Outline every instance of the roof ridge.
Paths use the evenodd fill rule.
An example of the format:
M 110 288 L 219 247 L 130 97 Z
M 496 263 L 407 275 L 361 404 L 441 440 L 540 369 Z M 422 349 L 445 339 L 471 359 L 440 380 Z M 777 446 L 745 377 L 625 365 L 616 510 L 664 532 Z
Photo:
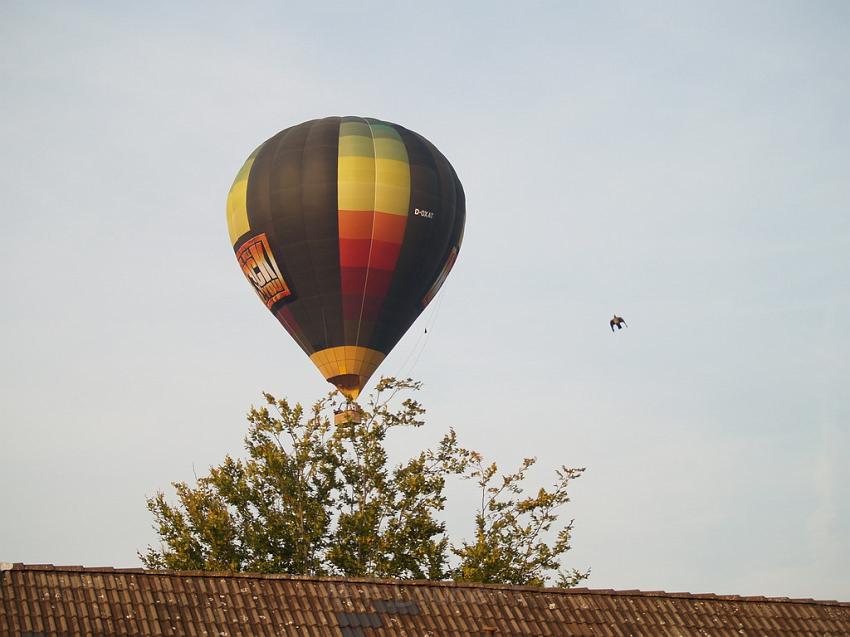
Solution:
M 645 591 L 638 589 L 607 589 L 540 587 L 540 586 L 451 581 L 330 576 L 297 575 L 281 573 L 268 573 L 194 570 L 188 571 L 135 568 L 117 568 L 109 566 L 86 567 L 77 565 L 29 564 L 0 562 L 0 571 L 46 571 L 78 573 L 131 574 L 151 576 L 236 578 L 243 579 L 282 580 L 328 582 L 359 583 L 400 586 L 420 586 L 493 590 L 573 595 L 596 595 L 642 597 L 659 597 L 673 599 L 705 600 L 710 601 L 787 603 L 826 606 L 850 607 L 850 602 L 842 602 L 835 600 L 818 600 L 811 598 L 799 598 L 760 596 L 731 595 L 708 593 L 670 592 L 661 590 Z

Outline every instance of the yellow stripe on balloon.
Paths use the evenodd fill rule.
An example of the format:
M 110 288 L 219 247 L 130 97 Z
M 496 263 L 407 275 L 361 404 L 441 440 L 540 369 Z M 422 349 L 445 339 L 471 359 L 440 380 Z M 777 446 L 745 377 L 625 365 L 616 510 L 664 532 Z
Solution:
M 238 239 L 250 230 L 247 211 L 247 187 L 250 171 L 256 157 L 263 145 L 260 145 L 249 157 L 238 172 L 229 192 L 227 200 L 227 220 L 230 239 L 233 246 L 237 243 Z
M 375 199 L 376 168 L 374 157 L 352 156 L 338 156 L 338 210 L 373 210 Z

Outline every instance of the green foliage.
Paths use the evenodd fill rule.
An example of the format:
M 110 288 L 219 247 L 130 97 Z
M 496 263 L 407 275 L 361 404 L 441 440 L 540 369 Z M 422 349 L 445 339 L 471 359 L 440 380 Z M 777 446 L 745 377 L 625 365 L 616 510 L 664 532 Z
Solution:
M 544 539 L 558 519 L 558 509 L 570 501 L 567 492 L 569 481 L 580 476 L 585 468 L 574 469 L 563 467 L 556 472 L 557 479 L 550 490 L 540 488 L 536 495 L 523 497 L 522 485 L 528 471 L 537 460 L 526 457 L 515 473 L 499 476 L 496 463 L 486 464 L 478 452 L 468 452 L 464 478 L 476 481 L 481 493 L 480 509 L 475 515 L 475 542 L 465 542 L 451 551 L 462 560 L 454 574 L 455 580 L 490 583 L 545 585 L 552 571 L 558 573 L 557 586 L 570 587 L 589 577 L 589 571 L 560 571 L 560 559 L 570 548 L 570 537 L 573 526 L 573 519 L 557 532 L 554 542 L 547 543 Z
M 139 556 L 146 567 L 180 570 L 214 570 L 428 579 L 452 578 L 467 581 L 543 584 L 560 566 L 560 558 L 568 550 L 572 520 L 549 544 L 544 538 L 558 519 L 558 509 L 567 502 L 567 481 L 579 476 L 584 469 L 562 469 L 552 490 L 541 489 L 535 497 L 521 498 L 521 484 L 534 461 L 527 459 L 516 473 L 497 479 L 497 466 L 485 464 L 480 454 L 459 447 L 455 431 L 449 431 L 434 449 L 427 449 L 394 466 L 388 457 L 384 442 L 392 429 L 422 427 L 423 407 L 410 397 L 394 408 L 398 392 L 420 389 L 418 381 L 383 378 L 359 417 L 333 425 L 325 415 L 336 395 L 332 394 L 314 404 L 310 412 L 265 393 L 265 406 L 250 411 L 245 460 L 228 457 L 193 486 L 173 482 L 179 504 L 170 505 L 161 491 L 146 501 L 160 539 L 160 548 L 149 547 Z M 476 516 L 476 541 L 452 547 L 438 513 L 444 509 L 446 480 L 453 475 L 476 481 L 482 492 L 481 509 Z M 573 585 L 588 575 L 573 570 L 570 575 L 560 574 L 559 585 Z M 460 560 L 450 565 L 451 554 Z

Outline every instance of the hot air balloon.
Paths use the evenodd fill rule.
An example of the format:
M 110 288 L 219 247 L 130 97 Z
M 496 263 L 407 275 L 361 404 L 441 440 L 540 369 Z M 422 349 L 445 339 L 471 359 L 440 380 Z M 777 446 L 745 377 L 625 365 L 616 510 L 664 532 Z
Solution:
M 287 128 L 261 144 L 248 158 L 237 175 L 227 199 L 227 217 L 230 237 L 239 265 L 259 297 L 326 378 L 353 402 L 374 372 L 441 287 L 454 264 L 462 242 L 465 218 L 465 199 L 462 185 L 448 160 L 424 137 L 399 125 L 370 118 L 329 116 Z

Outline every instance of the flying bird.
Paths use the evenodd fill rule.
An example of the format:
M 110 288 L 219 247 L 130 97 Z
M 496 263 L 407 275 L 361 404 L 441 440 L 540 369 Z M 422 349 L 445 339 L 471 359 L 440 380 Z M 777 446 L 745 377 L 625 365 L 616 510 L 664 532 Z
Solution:
M 609 323 L 612 331 L 613 333 L 615 325 L 618 329 L 622 329 L 623 326 L 628 327 L 628 326 L 623 318 L 618 316 L 615 314 Z

